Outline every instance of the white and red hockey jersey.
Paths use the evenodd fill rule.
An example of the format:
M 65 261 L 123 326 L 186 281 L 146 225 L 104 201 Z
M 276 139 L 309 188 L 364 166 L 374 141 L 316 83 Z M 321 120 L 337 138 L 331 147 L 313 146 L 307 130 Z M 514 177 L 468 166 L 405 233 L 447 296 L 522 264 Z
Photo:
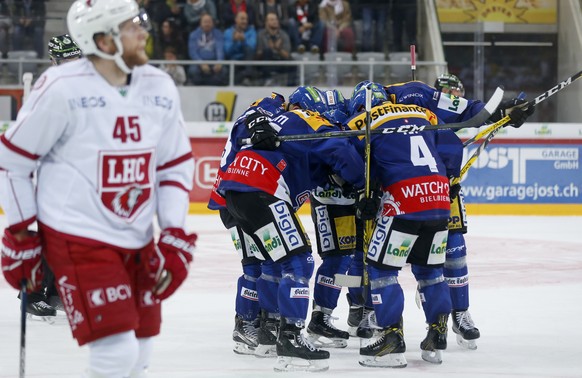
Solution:
M 129 249 L 140 248 L 149 242 L 153 235 L 153 220 L 156 213 L 161 228 L 172 227 L 183 227 L 188 208 L 188 193 L 192 187 L 194 167 L 190 144 L 185 132 L 178 92 L 171 77 L 148 64 L 134 69 L 125 96 L 101 76 L 87 58 L 48 69 L 36 82 L 14 125 L 0 136 L 0 203 L 11 226 L 28 223 L 35 218 L 59 232 Z M 36 171 L 36 186 L 31 174 Z

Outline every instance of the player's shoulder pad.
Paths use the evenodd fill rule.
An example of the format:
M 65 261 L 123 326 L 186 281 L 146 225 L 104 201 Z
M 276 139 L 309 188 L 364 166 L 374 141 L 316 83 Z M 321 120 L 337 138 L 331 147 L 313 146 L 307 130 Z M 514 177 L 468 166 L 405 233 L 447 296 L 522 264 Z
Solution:
M 295 120 L 297 122 L 304 122 L 312 129 L 316 132 L 322 128 L 329 127 L 334 128 L 335 126 L 328 120 L 318 113 L 312 111 L 300 109 L 294 109 L 283 114 L 288 116 L 291 120 Z

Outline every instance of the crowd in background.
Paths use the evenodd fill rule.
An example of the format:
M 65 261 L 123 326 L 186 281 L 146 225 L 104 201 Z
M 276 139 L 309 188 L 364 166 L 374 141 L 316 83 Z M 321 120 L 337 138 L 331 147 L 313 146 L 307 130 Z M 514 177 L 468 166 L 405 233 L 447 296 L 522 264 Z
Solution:
M 324 53 L 339 51 L 355 54 L 359 51 L 403 51 L 412 43 L 416 43 L 417 1 L 333 0 L 141 0 L 137 2 L 150 14 L 152 24 L 147 49 L 150 58 L 156 60 L 228 60 L 247 61 L 252 60 L 279 61 L 294 60 L 292 53 L 317 55 L 323 60 Z M 43 57 L 45 48 L 43 38 L 46 11 L 45 0 L 0 0 L 0 49 L 5 58 L 8 50 L 32 49 L 36 51 L 39 58 Z M 226 85 L 228 81 L 228 67 L 222 64 L 179 65 L 166 62 L 163 67 L 174 79 L 178 85 Z M 236 85 L 250 85 L 256 82 L 258 69 L 247 65 L 236 65 Z M 270 73 L 289 74 L 289 85 L 293 85 L 292 66 L 268 66 Z M 269 76 L 260 75 L 269 84 Z M 25 38 L 28 34 L 28 46 L 24 46 Z

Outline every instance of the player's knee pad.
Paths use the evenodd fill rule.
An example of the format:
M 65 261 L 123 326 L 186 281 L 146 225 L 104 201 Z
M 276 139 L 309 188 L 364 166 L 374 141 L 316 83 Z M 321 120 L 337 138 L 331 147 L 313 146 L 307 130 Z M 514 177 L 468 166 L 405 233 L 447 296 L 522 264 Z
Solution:
M 341 286 L 337 286 L 335 283 L 335 274 L 340 273 L 344 274 L 346 272 L 351 261 L 351 256 L 339 256 L 328 256 L 324 257 L 322 263 L 319 267 L 316 274 L 314 289 L 314 300 L 316 305 L 329 309 L 333 309 L 337 306 L 337 302 L 341 291 Z
M 147 369 L 149 366 L 151 360 L 151 356 L 153 348 L 153 337 L 147 337 L 145 338 L 138 338 L 139 348 L 139 353 L 137 362 L 130 374 L 130 378 L 147 378 Z
M 90 352 L 89 361 L 89 377 L 127 377 L 135 366 L 139 357 L 139 344 L 134 331 L 125 332 L 105 337 L 92 342 L 88 344 Z
M 467 251 L 463 234 L 459 232 L 450 233 L 447 247 L 446 260 L 444 266 L 444 276 L 450 290 L 453 310 L 466 310 L 469 306 L 469 277 L 466 259 Z
M 307 253 L 297 255 L 293 255 L 281 262 L 282 266 L 282 278 L 279 287 L 278 303 L 280 307 L 280 312 L 281 316 L 294 321 L 300 321 L 306 318 L 309 301 L 309 281 L 313 272 L 313 257 Z
M 443 268 L 439 267 L 420 266 L 412 264 L 412 271 L 418 283 L 420 299 L 424 310 L 427 323 L 435 323 L 439 314 L 450 313 L 451 309 L 451 301 L 449 288 L 443 276 Z
M 304 279 L 308 281 L 310 280 L 313 274 L 314 268 L 314 259 L 311 253 L 301 253 L 303 254 L 293 255 L 281 260 L 281 273 L 283 278 L 290 275 L 294 278 L 291 279 L 298 281 Z
M 278 292 L 281 279 L 281 267 L 280 263 L 274 262 L 269 260 L 261 263 L 261 274 L 257 281 L 257 289 L 259 301 L 259 307 L 270 313 L 279 313 L 278 300 Z
M 238 292 L 236 297 L 235 312 L 245 320 L 253 320 L 258 316 L 259 308 L 259 298 L 257 290 L 257 281 L 261 273 L 261 267 L 259 263 L 255 263 L 251 264 L 247 264 L 243 265 L 243 275 L 239 277 L 237 287 Z
M 447 279 L 449 285 L 456 286 L 462 286 L 468 282 L 468 271 L 466 259 L 467 252 L 464 237 L 462 233 L 450 233 L 448 242 L 447 244 L 446 259 L 444 266 L 444 275 Z
M 380 269 L 373 266 L 368 266 L 372 303 L 375 310 L 377 322 L 379 326 L 384 327 L 398 323 L 401 319 L 404 307 L 404 297 L 402 289 L 397 278 L 398 274 L 398 270 L 390 269 Z

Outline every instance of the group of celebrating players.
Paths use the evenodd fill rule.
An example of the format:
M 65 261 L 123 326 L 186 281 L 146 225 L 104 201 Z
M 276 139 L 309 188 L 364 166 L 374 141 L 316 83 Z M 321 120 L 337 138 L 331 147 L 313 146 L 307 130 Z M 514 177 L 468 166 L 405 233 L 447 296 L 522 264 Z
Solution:
M 402 367 L 406 365 L 402 315 L 404 298 L 397 276 L 402 267 L 410 263 L 428 326 L 427 336 L 421 343 L 422 359 L 439 364 L 445 349 L 449 314 L 460 344 L 473 350 L 480 335 L 469 314 L 468 279 L 465 242 L 466 222 L 461 187 L 450 183 L 460 176 L 463 145 L 451 130 L 414 131 L 422 127 L 468 120 L 483 109 L 483 102 L 464 99 L 460 81 L 450 74 L 439 78 L 433 87 L 417 81 L 386 86 L 365 81 L 357 85 L 347 101 L 338 90 L 323 91 L 311 86 L 298 87 L 287 99 L 276 93 L 256 101 L 236 120 L 225 148 L 209 207 L 218 210 L 240 256 L 243 274 L 238 279 L 234 336 L 235 352 L 263 357 L 277 356 L 276 371 L 320 371 L 328 369 L 329 352 L 319 347 L 345 347 L 350 336 L 360 337 L 360 365 L 372 367 Z M 68 30 L 84 57 L 47 70 L 37 79 L 15 122 L 0 137 L 0 204 L 8 220 L 1 241 L 2 272 L 8 284 L 26 294 L 37 292 L 54 299 L 54 287 L 78 345 L 89 345 L 87 377 L 145 377 L 152 355 L 153 337 L 160 333 L 163 301 L 174 293 L 187 277 L 198 235 L 185 229 L 194 166 L 190 144 L 184 129 L 178 90 L 169 76 L 147 63 L 148 19 L 135 0 L 76 0 L 67 13 Z M 316 231 L 317 251 L 323 261 L 316 271 L 313 297 L 308 289 L 315 269 L 311 243 L 296 212 L 309 198 Z M 520 127 L 534 110 L 518 98 L 504 101 L 490 118 L 492 122 L 509 115 L 511 126 Z M 349 282 L 349 333 L 336 328 L 331 323 L 343 284 L 340 277 Z M 333 138 L 327 133 L 367 128 L 383 131 L 368 138 Z M 56 41 L 67 60 L 81 55 L 67 47 L 68 41 Z M 320 135 L 315 139 L 281 141 L 299 134 Z M 43 286 L 43 271 L 49 266 L 54 276 Z M 163 231 L 155 241 L 154 222 Z M 306 325 L 310 299 L 313 303 L 310 322 Z
M 241 258 L 243 274 L 238 278 L 235 324 L 233 335 L 235 353 L 266 357 L 277 356 L 276 371 L 322 371 L 328 369 L 329 352 L 318 348 L 344 348 L 350 336 L 360 338 L 360 365 L 370 367 L 406 367 L 403 319 L 404 296 L 398 281 L 398 272 L 408 263 L 418 284 L 418 297 L 425 314 L 428 331 L 420 345 L 423 359 L 432 363 L 442 363 L 442 352 L 447 346 L 448 317 L 452 315 L 452 328 L 461 347 L 475 349 L 480 334 L 469 314 L 469 289 L 464 234 L 468 230 L 460 184 L 450 184 L 460 176 L 464 145 L 451 129 L 406 132 L 396 131 L 403 125 L 436 125 L 468 120 L 484 108 L 484 102 L 464 98 L 464 88 L 456 75 L 444 74 L 437 79 L 433 87 L 419 81 L 387 85 L 365 81 L 357 84 L 347 101 L 338 90 L 321 90 L 312 86 L 299 86 L 287 99 L 276 93 L 256 101 L 236 120 L 222 155 L 221 164 L 208 207 L 218 210 Z M 394 129 L 370 137 L 369 168 L 366 167 L 366 137 L 339 138 L 323 135 L 319 138 L 281 141 L 279 137 L 347 130 L 363 130 L 367 121 L 371 130 Z M 535 109 L 522 107 L 526 100 L 515 98 L 503 102 L 487 121 L 495 122 L 508 115 L 512 127 L 520 127 Z M 311 245 L 296 211 L 309 199 L 315 228 L 317 251 L 322 261 L 315 274 L 313 297 L 308 286 L 315 269 Z M 346 274 L 358 283 L 348 284 L 349 332 L 335 328 L 332 320 Z M 313 300 L 311 318 L 306 327 L 309 300 Z M 366 96 L 371 96 L 371 109 L 366 111 Z M 366 225 L 372 223 L 368 238 L 364 238 Z

